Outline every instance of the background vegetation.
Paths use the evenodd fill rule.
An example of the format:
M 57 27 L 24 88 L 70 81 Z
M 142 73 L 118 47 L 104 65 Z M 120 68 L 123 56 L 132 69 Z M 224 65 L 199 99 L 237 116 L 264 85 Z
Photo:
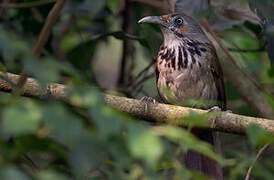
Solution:
M 68 98 L 73 104 L 48 98 L 44 100 L 18 96 L 16 90 L 13 94 L 0 92 L 0 179 L 141 179 L 163 179 L 167 177 L 177 179 L 208 179 L 199 173 L 190 171 L 180 164 L 180 153 L 192 148 L 215 159 L 223 165 L 225 179 L 244 179 L 249 166 L 254 162 L 258 150 L 267 142 L 273 141 L 273 137 L 257 126 L 251 126 L 247 132 L 247 136 L 228 134 L 222 134 L 222 155 L 217 155 L 208 144 L 201 142 L 190 134 L 189 130 L 167 125 L 155 126 L 116 111 L 104 104 L 102 92 L 112 93 L 139 99 L 145 95 L 157 98 L 153 62 L 161 42 L 160 29 L 155 26 L 137 24 L 138 20 L 145 15 L 160 15 L 170 12 L 176 1 L 158 0 L 67 0 L 60 12 L 54 15 L 52 9 L 56 1 L 52 0 L 25 0 L 21 1 L 11 0 L 3 0 L 0 5 L 0 71 L 11 72 L 36 78 L 45 92 L 47 83 L 56 82 L 69 85 Z M 209 1 L 195 0 L 181 0 L 176 7 L 192 15 L 198 20 L 205 17 L 236 61 L 238 65 L 258 87 L 270 106 L 274 109 L 274 55 L 273 0 L 260 1 L 252 0 L 213 0 Z M 267 179 L 272 180 L 274 175 L 273 146 L 269 145 L 256 162 L 250 179 Z M 253 116 L 258 115 L 225 77 L 229 109 L 238 114 Z M 49 36 L 40 52 L 36 49 L 39 44 L 38 37 L 50 13 L 59 18 L 53 27 L 48 28 Z M 201 120 L 205 117 L 192 113 L 186 120 Z M 20 92 L 20 85 L 11 83 L 12 86 Z M 6 80 L 5 76 L 0 77 Z

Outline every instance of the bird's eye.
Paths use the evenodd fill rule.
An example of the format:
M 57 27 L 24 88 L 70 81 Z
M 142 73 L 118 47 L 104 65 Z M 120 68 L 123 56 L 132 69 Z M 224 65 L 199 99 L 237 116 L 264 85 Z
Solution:
M 181 25 L 183 23 L 183 19 L 181 18 L 177 18 L 175 21 L 176 24 Z

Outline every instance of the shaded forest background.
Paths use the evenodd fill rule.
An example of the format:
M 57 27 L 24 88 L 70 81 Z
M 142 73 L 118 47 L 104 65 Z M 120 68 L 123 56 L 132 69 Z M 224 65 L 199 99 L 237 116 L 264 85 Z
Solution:
M 245 75 L 243 81 L 249 81 L 263 100 L 267 102 L 267 106 L 260 107 L 262 102 L 251 102 L 252 98 L 242 95 L 249 90 L 233 85 L 231 80 L 242 77 L 225 77 L 228 107 L 234 113 L 248 116 L 272 118 L 270 114 L 274 112 L 274 4 L 272 0 L 210 0 L 182 0 L 178 2 L 171 0 L 36 0 L 17 1 L 13 0 L 3 0 L 0 5 L 0 71 L 21 74 L 21 83 L 13 84 L 2 74 L 0 78 L 9 82 L 14 89 L 13 93 L 0 92 L 0 179 L 163 179 L 168 176 L 177 179 L 209 179 L 198 173 L 190 171 L 180 164 L 180 152 L 194 149 L 220 162 L 224 167 L 224 179 L 244 179 L 250 166 L 256 161 L 249 179 L 274 179 L 274 150 L 273 145 L 268 146 L 256 160 L 257 151 L 267 143 L 274 142 L 273 135 L 256 126 L 250 126 L 246 135 L 240 135 L 221 133 L 222 155 L 216 154 L 211 146 L 200 141 L 189 133 L 190 128 L 186 129 L 168 125 L 153 126 L 149 123 L 119 112 L 105 105 L 102 93 L 107 93 L 139 99 L 144 96 L 150 96 L 158 99 L 154 71 L 154 60 L 162 40 L 159 27 L 151 25 L 138 25 L 138 20 L 147 15 L 161 15 L 170 13 L 175 7 L 199 20 L 206 19 L 210 27 L 217 35 L 231 56 L 234 64 Z M 26 77 L 33 77 L 38 80 L 42 90 L 46 91 L 46 84 L 54 82 L 69 85 L 68 98 L 72 104 L 50 98 L 38 99 L 18 96 Z M 205 117 L 192 112 L 189 117 L 181 120 L 192 122 L 196 125 L 204 124 Z M 270 109 L 268 113 L 263 110 Z

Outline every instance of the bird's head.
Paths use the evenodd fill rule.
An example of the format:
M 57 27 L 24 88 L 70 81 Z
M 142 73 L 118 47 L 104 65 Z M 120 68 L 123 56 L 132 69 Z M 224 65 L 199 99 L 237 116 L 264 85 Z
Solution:
M 165 43 L 170 43 L 170 41 L 179 40 L 187 38 L 195 40 L 207 42 L 208 40 L 206 36 L 196 21 L 192 18 L 182 13 L 177 13 L 173 14 L 169 14 L 161 16 L 149 16 L 145 17 L 138 21 L 138 23 L 148 23 L 161 25 L 160 26 L 163 33 Z

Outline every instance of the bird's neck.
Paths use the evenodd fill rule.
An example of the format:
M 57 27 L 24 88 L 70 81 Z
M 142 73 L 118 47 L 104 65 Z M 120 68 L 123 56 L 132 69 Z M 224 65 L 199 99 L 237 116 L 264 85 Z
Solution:
M 183 37 L 181 38 L 177 37 L 174 33 L 164 33 L 163 38 L 164 38 L 164 42 L 163 45 L 168 48 L 176 48 L 180 46 L 182 46 L 182 44 L 187 38 L 185 37 L 184 39 Z
M 172 36 L 173 40 L 167 37 L 165 37 L 164 42 L 159 52 L 158 56 L 159 56 L 158 60 L 161 61 L 168 63 L 166 65 L 170 64 L 170 68 L 177 70 L 188 68 L 191 68 L 197 66 L 197 67 L 201 66 L 203 59 L 205 56 L 206 51 L 208 51 L 207 46 L 206 48 L 206 43 L 204 43 L 186 38 L 175 39 Z

